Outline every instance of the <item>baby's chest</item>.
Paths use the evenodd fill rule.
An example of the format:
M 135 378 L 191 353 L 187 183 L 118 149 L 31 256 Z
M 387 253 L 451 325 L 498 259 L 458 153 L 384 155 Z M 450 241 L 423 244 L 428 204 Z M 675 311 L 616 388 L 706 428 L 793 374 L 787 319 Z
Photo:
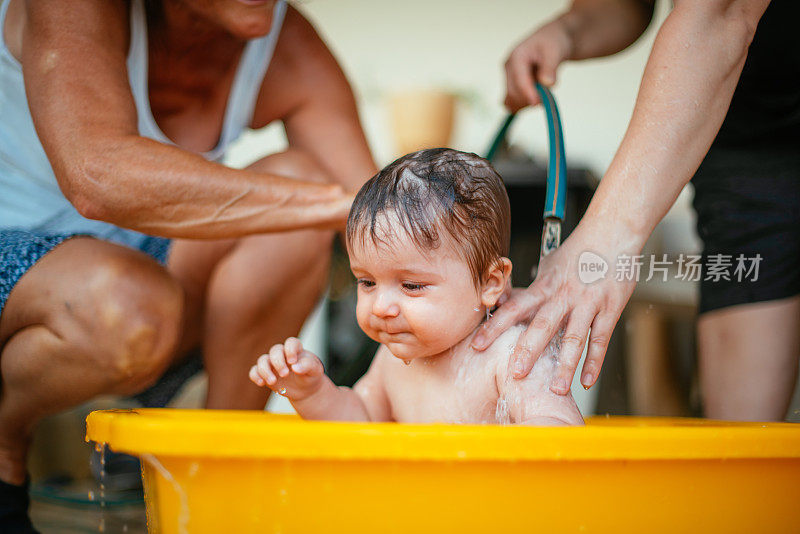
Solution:
M 493 372 L 486 371 L 474 373 L 457 373 L 453 376 L 443 377 L 427 375 L 423 372 L 395 377 L 385 386 L 395 420 L 399 422 L 418 423 L 435 423 L 488 424 L 496 422 L 496 411 L 498 394 Z

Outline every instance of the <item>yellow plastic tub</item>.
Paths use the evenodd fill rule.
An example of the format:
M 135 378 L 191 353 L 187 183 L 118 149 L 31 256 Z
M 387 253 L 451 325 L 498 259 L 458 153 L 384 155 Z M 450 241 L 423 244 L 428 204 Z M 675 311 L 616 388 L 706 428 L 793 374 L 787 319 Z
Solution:
M 92 412 L 87 419 L 87 439 L 108 444 L 112 450 L 141 456 L 150 533 L 384 533 L 637 532 L 712 532 L 729 533 L 800 532 L 800 425 L 735 423 L 682 419 L 632 418 L 590 418 L 586 427 L 551 428 L 306 422 L 294 417 L 255 412 L 146 409 Z

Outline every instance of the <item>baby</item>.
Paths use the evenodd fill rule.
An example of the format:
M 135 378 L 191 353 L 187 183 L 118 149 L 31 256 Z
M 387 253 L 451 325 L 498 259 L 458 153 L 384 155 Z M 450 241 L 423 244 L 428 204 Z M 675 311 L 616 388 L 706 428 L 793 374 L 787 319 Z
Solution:
M 483 353 L 473 352 L 468 342 L 504 293 L 512 270 L 508 256 L 510 229 L 509 203 L 504 184 L 489 162 L 479 156 L 449 149 L 427 149 L 401 157 L 368 181 L 357 194 L 347 221 L 346 237 L 351 269 L 358 282 L 357 321 L 366 334 L 381 344 L 367 373 L 352 388 L 338 387 L 328 378 L 318 357 L 304 349 L 296 337 L 274 346 L 250 370 L 251 381 L 286 396 L 302 418 L 319 420 L 426 422 L 485 424 L 572 425 L 584 423 L 572 395 L 560 396 L 548 389 L 556 370 L 557 347 L 549 347 L 525 379 L 514 379 L 508 369 L 510 355 L 524 325 L 512 326 Z

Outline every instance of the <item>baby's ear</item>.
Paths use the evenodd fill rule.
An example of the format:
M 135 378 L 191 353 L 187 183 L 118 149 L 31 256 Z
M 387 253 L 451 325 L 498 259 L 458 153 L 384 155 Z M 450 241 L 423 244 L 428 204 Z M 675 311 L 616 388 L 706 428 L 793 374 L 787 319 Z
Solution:
M 493 308 L 503 293 L 511 275 L 512 265 L 510 259 L 503 257 L 497 261 L 492 263 L 485 273 L 483 285 L 481 293 L 481 303 L 489 309 Z

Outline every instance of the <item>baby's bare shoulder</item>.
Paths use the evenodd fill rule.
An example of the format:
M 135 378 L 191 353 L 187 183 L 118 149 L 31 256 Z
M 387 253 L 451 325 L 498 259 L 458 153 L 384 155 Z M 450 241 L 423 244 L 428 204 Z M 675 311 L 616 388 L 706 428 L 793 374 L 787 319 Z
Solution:
M 487 348 L 485 352 L 495 355 L 499 359 L 507 362 L 513 351 L 521 334 L 526 330 L 526 325 L 522 324 L 518 324 L 507 329 Z

